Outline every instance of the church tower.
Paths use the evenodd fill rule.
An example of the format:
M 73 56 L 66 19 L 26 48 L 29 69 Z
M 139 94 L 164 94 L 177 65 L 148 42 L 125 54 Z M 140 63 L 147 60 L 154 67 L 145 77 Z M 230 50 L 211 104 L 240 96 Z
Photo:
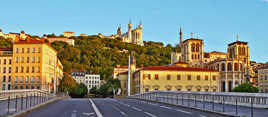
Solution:
M 180 39 L 180 44 L 181 50 L 183 48 L 182 44 L 183 46 L 182 33 L 182 28 L 180 26 L 180 33 L 179 31 Z
M 132 42 L 132 24 L 130 19 L 128 26 L 128 42 Z
M 117 30 L 117 35 L 120 37 L 122 35 L 122 31 L 121 26 L 120 24 Z

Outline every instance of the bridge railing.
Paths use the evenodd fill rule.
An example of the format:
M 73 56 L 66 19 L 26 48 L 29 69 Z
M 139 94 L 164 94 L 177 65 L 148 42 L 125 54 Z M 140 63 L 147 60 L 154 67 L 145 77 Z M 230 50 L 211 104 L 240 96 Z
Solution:
M 30 95 L 40 94 L 43 95 L 47 95 L 49 94 L 48 91 L 33 89 L 26 90 L 26 89 L 24 90 L 10 90 L 0 91 L 0 100 L 7 100 L 8 98 L 13 99 L 17 97 L 15 96 L 21 96 L 26 97 L 27 95 L 31 96 Z
M 253 117 L 253 112 L 254 108 L 268 108 L 268 94 L 260 93 L 245 93 L 223 92 L 194 92 L 174 91 L 151 91 L 153 92 L 149 92 L 141 94 L 137 94 L 130 96 L 129 97 L 129 98 L 133 98 L 147 100 L 153 101 L 162 102 L 178 105 L 193 107 L 195 107 L 203 109 L 208 109 L 214 111 L 218 111 L 225 112 L 233 114 L 238 114 L 239 109 L 238 111 L 239 106 L 243 106 L 247 107 L 248 111 L 252 116 Z M 226 107 L 228 104 L 228 111 L 231 107 L 234 111 L 232 112 L 228 112 L 226 111 Z

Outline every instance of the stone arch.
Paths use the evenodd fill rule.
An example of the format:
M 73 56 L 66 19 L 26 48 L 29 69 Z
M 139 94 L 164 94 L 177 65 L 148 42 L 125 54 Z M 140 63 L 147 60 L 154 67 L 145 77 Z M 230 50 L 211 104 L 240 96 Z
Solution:
M 225 64 L 226 63 L 222 63 L 221 66 L 221 71 L 226 71 Z
M 237 71 L 239 70 L 239 64 L 238 63 L 234 63 L 234 70 Z
M 192 43 L 191 46 L 191 51 L 194 52 L 195 52 L 195 43 Z
M 196 45 L 196 52 L 199 52 L 200 51 L 200 47 L 198 42 Z
M 230 61 L 227 65 L 227 67 L 228 71 L 232 71 L 232 63 Z

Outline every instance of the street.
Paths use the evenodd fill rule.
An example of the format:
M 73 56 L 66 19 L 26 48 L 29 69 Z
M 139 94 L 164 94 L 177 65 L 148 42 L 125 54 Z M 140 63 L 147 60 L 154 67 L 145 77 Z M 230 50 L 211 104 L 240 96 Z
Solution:
M 91 99 L 84 98 L 82 99 L 66 99 L 58 101 L 54 103 L 41 108 L 26 115 L 26 117 L 102 117 L 100 116 L 107 117 L 179 117 L 220 117 L 220 116 L 213 114 L 194 110 L 182 108 L 174 106 L 170 106 L 163 104 L 156 103 L 152 103 L 130 99 L 112 99 L 108 98 L 92 99 L 92 101 L 90 101 Z

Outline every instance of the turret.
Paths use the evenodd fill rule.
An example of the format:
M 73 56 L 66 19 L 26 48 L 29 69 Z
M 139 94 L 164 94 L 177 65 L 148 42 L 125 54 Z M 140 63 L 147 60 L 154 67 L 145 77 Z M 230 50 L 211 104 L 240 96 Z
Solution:
M 142 29 L 142 22 L 140 20 L 140 23 L 138 27 L 140 29 Z
M 132 29 L 132 24 L 130 19 L 128 26 L 128 31 L 131 31 Z
M 121 25 L 120 25 L 117 30 L 117 35 L 120 36 L 122 35 L 122 32 Z

